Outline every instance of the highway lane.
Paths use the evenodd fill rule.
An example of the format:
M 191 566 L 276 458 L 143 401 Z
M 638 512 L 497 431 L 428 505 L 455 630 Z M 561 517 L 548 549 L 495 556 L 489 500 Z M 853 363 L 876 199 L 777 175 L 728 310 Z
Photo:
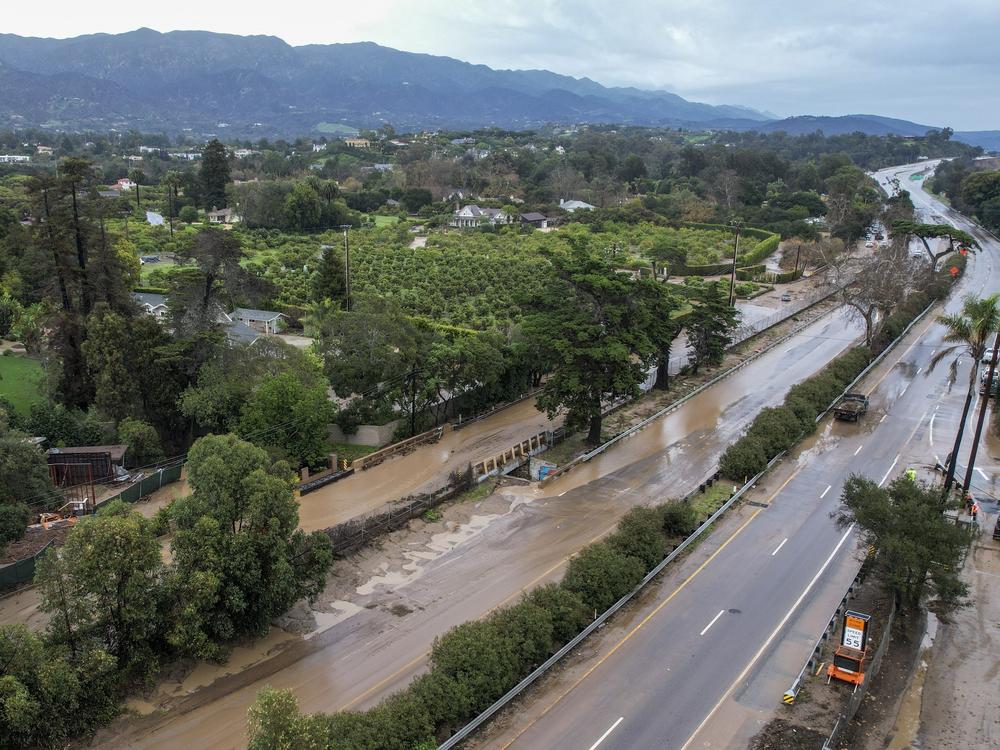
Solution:
M 933 446 L 928 442 L 933 420 L 954 425 L 944 414 L 958 415 L 965 392 L 961 387 L 948 391 L 945 367 L 929 376 L 925 372 L 935 349 L 941 345 L 942 328 L 930 320 L 917 329 L 928 333 L 907 343 L 891 370 L 873 375 L 879 382 L 872 395 L 874 408 L 864 428 L 830 424 L 800 456 L 768 509 L 755 510 L 746 524 L 697 574 L 679 587 L 670 579 L 640 626 L 621 640 L 602 644 L 581 678 L 540 693 L 488 747 L 588 748 L 600 738 L 600 748 L 640 748 L 737 747 L 752 735 L 798 670 L 858 566 L 851 535 L 837 527 L 829 515 L 838 507 L 843 480 L 854 471 L 885 481 L 913 463 L 932 463 Z M 985 252 L 974 261 L 960 291 L 978 292 L 986 286 L 998 287 L 994 255 Z M 951 300 L 948 308 L 957 309 L 958 299 Z
M 855 340 L 861 328 L 841 311 L 825 317 L 640 433 L 542 489 L 505 488 L 506 512 L 475 519 L 475 524 L 413 549 L 404 565 L 386 570 L 380 578 L 367 581 L 345 600 L 329 601 L 330 624 L 306 640 L 296 642 L 250 670 L 225 677 L 181 700 L 165 717 L 149 717 L 98 737 L 104 746 L 157 748 L 209 745 L 220 748 L 241 747 L 245 740 L 245 711 L 264 685 L 293 689 L 304 711 L 325 711 L 372 705 L 422 671 L 433 638 L 454 625 L 478 617 L 497 606 L 515 599 L 523 589 L 560 577 L 567 559 L 584 545 L 613 529 L 622 514 L 635 505 L 687 493 L 712 471 L 722 450 L 740 433 L 761 407 L 781 401 L 787 389 L 829 361 Z

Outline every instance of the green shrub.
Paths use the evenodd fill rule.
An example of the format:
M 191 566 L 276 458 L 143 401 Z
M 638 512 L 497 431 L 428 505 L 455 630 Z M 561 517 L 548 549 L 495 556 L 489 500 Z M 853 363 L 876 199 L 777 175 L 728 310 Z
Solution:
M 578 634 L 590 622 L 590 613 L 578 594 L 555 583 L 549 583 L 533 590 L 524 597 L 523 602 L 546 610 L 551 615 L 554 641 L 557 646 L 562 646 Z
M 155 428 L 150 424 L 138 419 L 126 417 L 118 424 L 118 439 L 128 447 L 126 464 L 131 468 L 148 466 L 163 459 L 163 452 L 159 436 Z
M 671 537 L 681 537 L 685 538 L 695 531 L 700 523 L 696 510 L 686 502 L 671 502 L 661 507 L 662 525 L 664 532 Z
M 21 502 L 0 504 L 0 552 L 1 554 L 8 543 L 22 538 L 30 519 L 30 513 L 27 505 Z
M 418 743 L 434 736 L 434 728 L 429 711 L 422 699 L 411 690 L 406 690 L 391 696 L 377 706 L 363 712 L 347 712 L 332 715 L 323 722 L 326 741 L 325 747 L 341 747 L 353 750 L 410 750 Z
M 769 459 L 766 453 L 766 444 L 759 437 L 746 435 L 728 447 L 720 459 L 720 471 L 722 475 L 732 480 L 741 482 L 754 476 L 764 469 Z
M 519 657 L 521 661 L 518 679 L 524 674 L 538 666 L 556 650 L 556 642 L 554 636 L 553 615 L 549 610 L 534 604 L 523 601 L 515 605 L 497 610 L 490 618 L 496 628 L 511 644 L 513 650 Z
M 802 425 L 798 418 L 792 410 L 781 406 L 764 408 L 754 420 L 749 429 L 747 435 L 758 438 L 763 442 L 765 454 L 769 459 L 793 445 L 802 433 Z
M 514 641 L 498 628 L 493 617 L 486 620 L 466 622 L 455 627 L 442 636 L 435 639 L 431 654 L 431 661 L 434 671 L 453 679 L 455 683 L 453 699 L 460 716 L 469 716 L 477 714 L 486 708 L 521 679 L 523 660 L 514 647 Z
M 659 510 L 646 507 L 636 507 L 627 512 L 619 522 L 616 532 L 609 536 L 605 542 L 625 557 L 633 557 L 641 561 L 647 571 L 656 566 L 666 554 L 666 544 L 662 530 L 663 525 L 662 514 Z
M 606 543 L 595 543 L 587 547 L 571 559 L 562 584 L 565 588 L 578 594 L 589 609 L 599 614 L 605 611 L 615 602 L 635 587 L 645 574 L 643 564 L 639 559 L 623 555 Z

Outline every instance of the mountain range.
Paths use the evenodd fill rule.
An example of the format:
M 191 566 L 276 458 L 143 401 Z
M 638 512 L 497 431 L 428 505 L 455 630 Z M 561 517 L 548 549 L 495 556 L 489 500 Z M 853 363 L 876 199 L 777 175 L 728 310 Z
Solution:
M 445 57 L 399 51 L 368 42 L 341 44 L 292 46 L 274 36 L 241 36 L 200 31 L 159 32 L 145 28 L 122 34 L 95 34 L 66 39 L 33 38 L 0 33 L 0 126 L 37 126 L 73 130 L 119 128 L 155 132 L 216 133 L 235 137 L 290 136 L 355 127 L 373 127 L 388 122 L 401 131 L 423 128 L 533 127 L 548 124 L 606 123 L 717 129 L 831 133 L 860 131 L 875 134 L 922 135 L 929 127 L 875 116 L 774 118 L 750 108 L 692 102 L 669 92 L 603 86 L 587 78 L 575 78 L 541 70 L 498 70 Z M 955 134 L 962 140 L 977 138 L 1000 149 L 1000 132 Z

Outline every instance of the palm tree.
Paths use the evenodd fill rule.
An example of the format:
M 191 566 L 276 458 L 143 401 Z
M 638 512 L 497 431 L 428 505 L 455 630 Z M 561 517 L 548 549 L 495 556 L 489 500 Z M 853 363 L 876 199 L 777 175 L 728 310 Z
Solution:
M 961 314 L 939 316 L 937 321 L 948 329 L 943 340 L 954 343 L 935 354 L 931 361 L 928 372 L 947 356 L 955 354 L 950 366 L 950 379 L 953 383 L 957 378 L 957 367 L 962 355 L 968 355 L 972 358 L 967 395 L 954 445 L 948 464 L 944 490 L 950 490 L 954 480 L 958 454 L 971 404 L 975 393 L 979 363 L 985 352 L 988 340 L 1000 327 L 1000 293 L 981 298 L 969 294 L 964 298 Z

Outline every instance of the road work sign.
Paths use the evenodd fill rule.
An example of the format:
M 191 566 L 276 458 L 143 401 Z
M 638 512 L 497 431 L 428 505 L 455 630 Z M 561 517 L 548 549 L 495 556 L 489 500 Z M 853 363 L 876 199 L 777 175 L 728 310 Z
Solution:
M 841 645 L 859 651 L 865 651 L 867 643 L 870 615 L 856 612 L 848 610 L 845 614 L 841 641 Z

